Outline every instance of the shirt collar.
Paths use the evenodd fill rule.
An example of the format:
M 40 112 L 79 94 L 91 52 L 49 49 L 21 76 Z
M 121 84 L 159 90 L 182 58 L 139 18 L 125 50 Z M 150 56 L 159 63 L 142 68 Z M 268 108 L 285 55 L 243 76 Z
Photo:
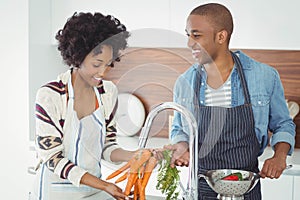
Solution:
M 99 93 L 100 94 L 106 93 L 105 92 L 104 87 L 103 80 L 101 80 L 99 86 L 98 84 L 97 89 Z

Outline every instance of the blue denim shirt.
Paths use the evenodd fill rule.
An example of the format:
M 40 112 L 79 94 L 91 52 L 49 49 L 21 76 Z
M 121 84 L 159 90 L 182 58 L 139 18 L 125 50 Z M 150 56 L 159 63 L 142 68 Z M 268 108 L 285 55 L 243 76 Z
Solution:
M 270 144 L 273 148 L 277 142 L 288 142 L 291 146 L 289 153 L 290 156 L 293 151 L 295 143 L 295 125 L 289 114 L 288 108 L 286 102 L 283 87 L 278 72 L 273 68 L 265 64 L 256 61 L 246 55 L 240 51 L 234 52 L 240 59 L 247 83 L 254 115 L 255 125 L 255 131 L 260 147 L 260 153 L 261 155 L 268 144 L 268 129 L 273 133 L 270 139 Z M 196 98 L 199 100 L 201 105 L 205 105 L 205 92 L 207 75 L 204 69 L 197 64 L 193 64 L 185 73 L 178 77 L 174 87 L 174 102 L 178 103 L 187 108 L 193 113 L 195 110 L 195 104 L 193 99 Z M 175 111 L 171 134 L 170 136 L 172 143 L 176 143 L 180 141 L 188 141 L 188 123 L 181 115 L 181 114 Z M 232 98 L 231 106 L 234 107 L 244 104 L 244 95 L 237 69 L 234 67 L 232 72 L 231 81 Z M 200 80 L 196 80 L 196 71 L 200 69 L 201 82 L 200 97 L 195 97 L 194 88 L 195 82 Z

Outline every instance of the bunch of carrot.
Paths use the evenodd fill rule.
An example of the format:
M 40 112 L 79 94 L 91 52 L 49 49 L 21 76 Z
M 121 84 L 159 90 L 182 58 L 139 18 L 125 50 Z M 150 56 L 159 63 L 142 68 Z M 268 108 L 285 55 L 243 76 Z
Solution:
M 124 193 L 125 195 L 129 196 L 133 187 L 134 187 L 133 193 L 134 197 L 134 200 L 145 200 L 145 189 L 151 175 L 151 174 L 157 163 L 157 159 L 156 158 L 152 156 L 152 154 L 149 150 L 145 149 L 141 149 L 123 166 L 109 175 L 106 179 L 107 180 L 111 179 L 117 176 L 122 173 L 123 173 L 114 183 L 118 183 L 127 179 L 127 182 Z

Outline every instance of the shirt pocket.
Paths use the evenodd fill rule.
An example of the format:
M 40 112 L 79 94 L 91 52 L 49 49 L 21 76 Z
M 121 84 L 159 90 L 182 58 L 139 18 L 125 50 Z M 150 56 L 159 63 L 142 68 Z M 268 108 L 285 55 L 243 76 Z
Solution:
M 269 113 L 269 108 L 270 100 L 269 96 L 265 95 L 253 95 L 251 98 L 251 102 L 254 116 L 255 124 L 259 126 L 263 125 L 264 126 L 268 125 Z

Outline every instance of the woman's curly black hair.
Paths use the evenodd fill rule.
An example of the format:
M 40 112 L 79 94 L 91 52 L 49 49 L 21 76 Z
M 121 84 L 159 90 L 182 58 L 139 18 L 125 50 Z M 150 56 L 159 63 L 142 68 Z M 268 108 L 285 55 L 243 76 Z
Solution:
M 107 45 L 112 46 L 113 52 L 113 61 L 120 61 L 120 50 L 127 48 L 127 39 L 130 35 L 125 26 L 121 24 L 119 20 L 110 15 L 105 16 L 100 13 L 91 14 L 93 13 L 77 13 L 75 12 L 73 16 L 68 19 L 63 29 L 60 29 L 57 33 L 55 38 L 58 40 L 58 50 L 60 51 L 64 61 L 68 66 L 80 67 L 81 64 L 87 55 L 93 50 L 95 54 L 101 53 L 101 45 Z M 111 66 L 113 67 L 113 62 Z

